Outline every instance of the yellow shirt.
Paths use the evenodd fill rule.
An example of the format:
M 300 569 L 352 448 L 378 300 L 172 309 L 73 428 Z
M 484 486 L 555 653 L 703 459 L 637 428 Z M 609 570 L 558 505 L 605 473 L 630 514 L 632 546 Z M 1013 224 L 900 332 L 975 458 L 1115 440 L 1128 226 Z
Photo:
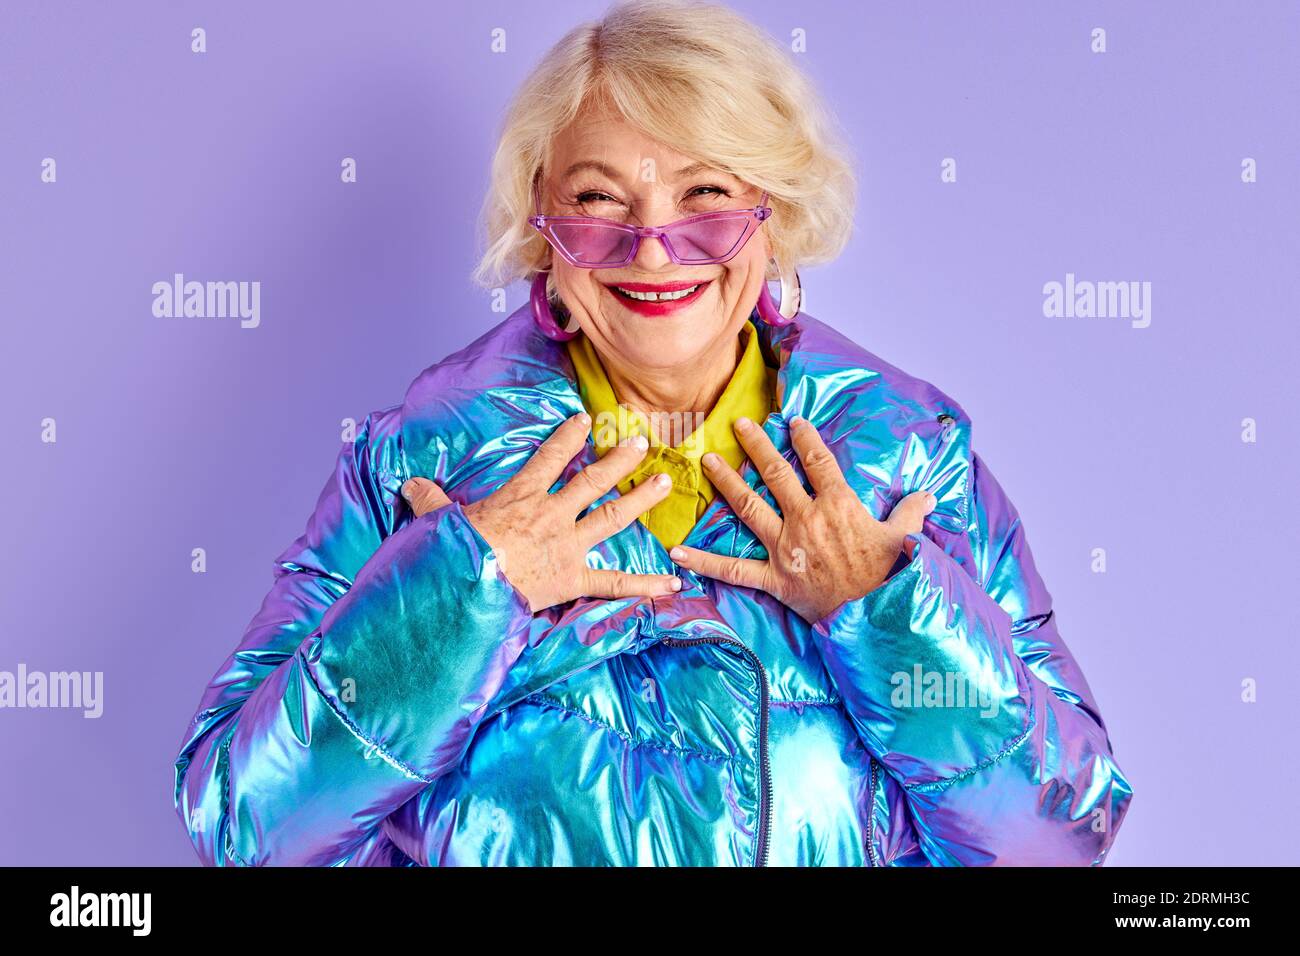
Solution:
M 698 413 L 655 416 L 663 444 L 644 413 L 626 406 L 621 408 L 596 351 L 584 334 L 567 341 L 567 350 L 577 374 L 579 393 L 593 422 L 592 428 L 597 454 L 602 456 L 629 435 L 644 434 L 651 445 L 637 469 L 617 485 L 623 495 L 656 473 L 665 472 L 674 480 L 670 495 L 639 518 L 666 549 L 683 542 L 715 495 L 700 463 L 704 454 L 712 450 L 737 470 L 747 456 L 732 430 L 737 418 L 747 417 L 761 425 L 777 407 L 776 370 L 765 364 L 753 322 L 748 320 L 740 333 L 746 345 L 730 381 L 710 412 L 700 422 Z M 676 441 L 672 448 L 665 441 Z

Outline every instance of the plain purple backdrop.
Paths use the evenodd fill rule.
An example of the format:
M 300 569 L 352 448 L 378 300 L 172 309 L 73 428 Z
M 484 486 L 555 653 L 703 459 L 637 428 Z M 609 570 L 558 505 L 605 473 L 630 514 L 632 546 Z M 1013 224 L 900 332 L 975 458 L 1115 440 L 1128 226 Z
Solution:
M 103 671 L 106 712 L 96 721 L 67 710 L 0 710 L 0 864 L 192 864 L 196 859 L 172 807 L 172 762 L 204 685 L 235 644 L 271 582 L 271 559 L 300 532 L 340 448 L 340 422 L 398 402 L 413 376 L 504 318 L 466 277 L 478 256 L 475 221 L 504 104 L 533 64 L 567 29 L 604 11 L 603 2 L 479 3 L 452 10 L 432 3 L 6 3 L 0 13 L 0 277 L 7 301 L 0 403 L 5 453 L 0 669 Z M 1298 863 L 1296 578 L 1297 252 L 1300 247 L 1300 7 L 1293 3 L 870 4 L 734 2 L 782 43 L 804 29 L 808 51 L 798 55 L 843 125 L 861 177 L 856 237 L 836 264 L 804 272 L 808 311 L 903 369 L 936 383 L 972 414 L 974 443 L 1018 505 L 1065 636 L 1098 697 L 1120 762 L 1136 793 L 1110 865 Z M 236 321 L 155 318 L 150 286 L 179 272 L 192 279 L 261 281 L 261 327 L 242 330 Z M 1083 279 L 1152 282 L 1152 321 L 1045 318 L 1042 286 L 1070 272 Z M 340 182 L 342 158 L 357 159 L 358 182 Z M 207 53 L 190 52 L 192 28 L 207 30 Z M 957 159 L 958 182 L 940 182 L 944 158 Z M 193 548 L 207 549 L 207 573 L 191 572 Z M 44 418 L 57 419 L 57 443 L 40 441 Z M 1241 441 L 1242 419 L 1258 421 L 1258 442 Z M 1093 28 L 1106 29 L 1108 52 L 1091 52 Z M 1243 158 L 1257 160 L 1258 182 L 1242 183 Z M 1241 701 L 1244 679 L 1258 681 L 1258 702 Z M 1107 573 L 1091 570 L 1093 548 L 1106 549 Z M 39 178 L 46 157 L 57 160 L 57 183 Z M 493 29 L 505 29 L 506 52 L 491 52 Z M 525 301 L 521 285 L 507 291 L 509 311 Z

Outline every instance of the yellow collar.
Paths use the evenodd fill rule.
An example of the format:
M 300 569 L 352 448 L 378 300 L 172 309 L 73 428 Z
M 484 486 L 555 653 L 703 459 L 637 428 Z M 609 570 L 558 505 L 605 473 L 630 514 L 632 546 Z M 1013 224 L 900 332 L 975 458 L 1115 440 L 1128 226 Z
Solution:
M 696 420 L 676 421 L 665 415 L 657 419 L 665 438 L 688 436 L 673 445 L 673 451 L 696 463 L 708 451 L 716 452 L 734 468 L 738 469 L 746 456 L 734 433 L 734 422 L 742 416 L 761 425 L 774 408 L 776 371 L 765 364 L 759 344 L 759 337 L 752 321 L 747 320 L 741 334 L 746 337 L 743 352 L 728 384 L 712 409 L 695 429 L 689 428 Z M 568 341 L 568 352 L 577 374 L 580 395 L 593 420 L 593 436 L 598 454 L 602 455 L 628 435 L 644 434 L 654 448 L 663 444 L 644 414 L 627 406 L 621 408 L 594 347 L 584 334 Z

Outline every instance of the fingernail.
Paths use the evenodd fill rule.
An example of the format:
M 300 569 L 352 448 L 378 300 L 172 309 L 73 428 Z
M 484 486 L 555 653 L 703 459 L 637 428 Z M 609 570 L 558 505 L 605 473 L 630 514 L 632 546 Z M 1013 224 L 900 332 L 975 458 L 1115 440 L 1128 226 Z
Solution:
M 680 561 L 686 559 L 687 552 L 680 547 L 675 546 L 669 550 L 669 556 L 675 561 Z
M 927 492 L 927 508 L 932 511 L 937 504 L 937 497 L 933 493 Z
M 721 460 L 719 455 L 713 452 L 707 452 L 702 458 L 702 462 L 706 467 L 711 469 L 717 467 Z
M 669 587 L 670 591 L 675 592 L 680 591 L 681 587 L 681 580 L 678 578 L 673 578 L 669 583 Z
M 409 480 L 403 483 L 400 489 L 401 496 L 409 505 L 411 502 L 411 496 L 414 485 L 414 480 Z
M 747 431 L 754 427 L 754 423 L 746 417 L 741 416 L 736 421 L 736 427 L 742 431 Z
M 652 479 L 656 486 L 661 487 L 670 487 L 672 484 L 672 478 L 666 473 L 661 472 L 655 475 Z
M 590 415 L 584 412 L 580 412 L 577 416 L 578 421 L 585 426 L 589 426 L 591 423 Z
M 790 427 L 798 427 L 807 424 L 807 420 L 800 416 L 795 416 L 790 419 Z

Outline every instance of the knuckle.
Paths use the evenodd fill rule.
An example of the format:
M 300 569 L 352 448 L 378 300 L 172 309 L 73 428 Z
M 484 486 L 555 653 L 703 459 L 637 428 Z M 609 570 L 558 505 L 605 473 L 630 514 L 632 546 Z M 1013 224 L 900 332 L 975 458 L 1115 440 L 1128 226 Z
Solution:
M 581 469 L 575 478 L 575 481 L 580 482 L 587 492 L 598 495 L 604 492 L 604 484 L 595 465 Z
M 565 437 L 565 430 L 561 428 L 554 431 L 539 443 L 532 457 L 545 456 L 555 454 L 564 441 Z
M 737 513 L 740 518 L 747 523 L 757 519 L 762 513 L 764 502 L 756 493 L 751 490 L 742 495 L 737 507 Z
M 411 508 L 417 516 L 421 516 L 440 507 L 444 504 L 443 496 L 433 489 L 423 487 L 410 497 Z
M 826 468 L 837 462 L 834 456 L 828 449 L 819 446 L 811 449 L 803 458 L 805 466 L 815 469 L 819 469 Z
M 626 511 L 626 507 L 621 498 L 609 502 L 601 506 L 603 513 L 603 520 L 607 526 L 616 528 L 623 527 Z

